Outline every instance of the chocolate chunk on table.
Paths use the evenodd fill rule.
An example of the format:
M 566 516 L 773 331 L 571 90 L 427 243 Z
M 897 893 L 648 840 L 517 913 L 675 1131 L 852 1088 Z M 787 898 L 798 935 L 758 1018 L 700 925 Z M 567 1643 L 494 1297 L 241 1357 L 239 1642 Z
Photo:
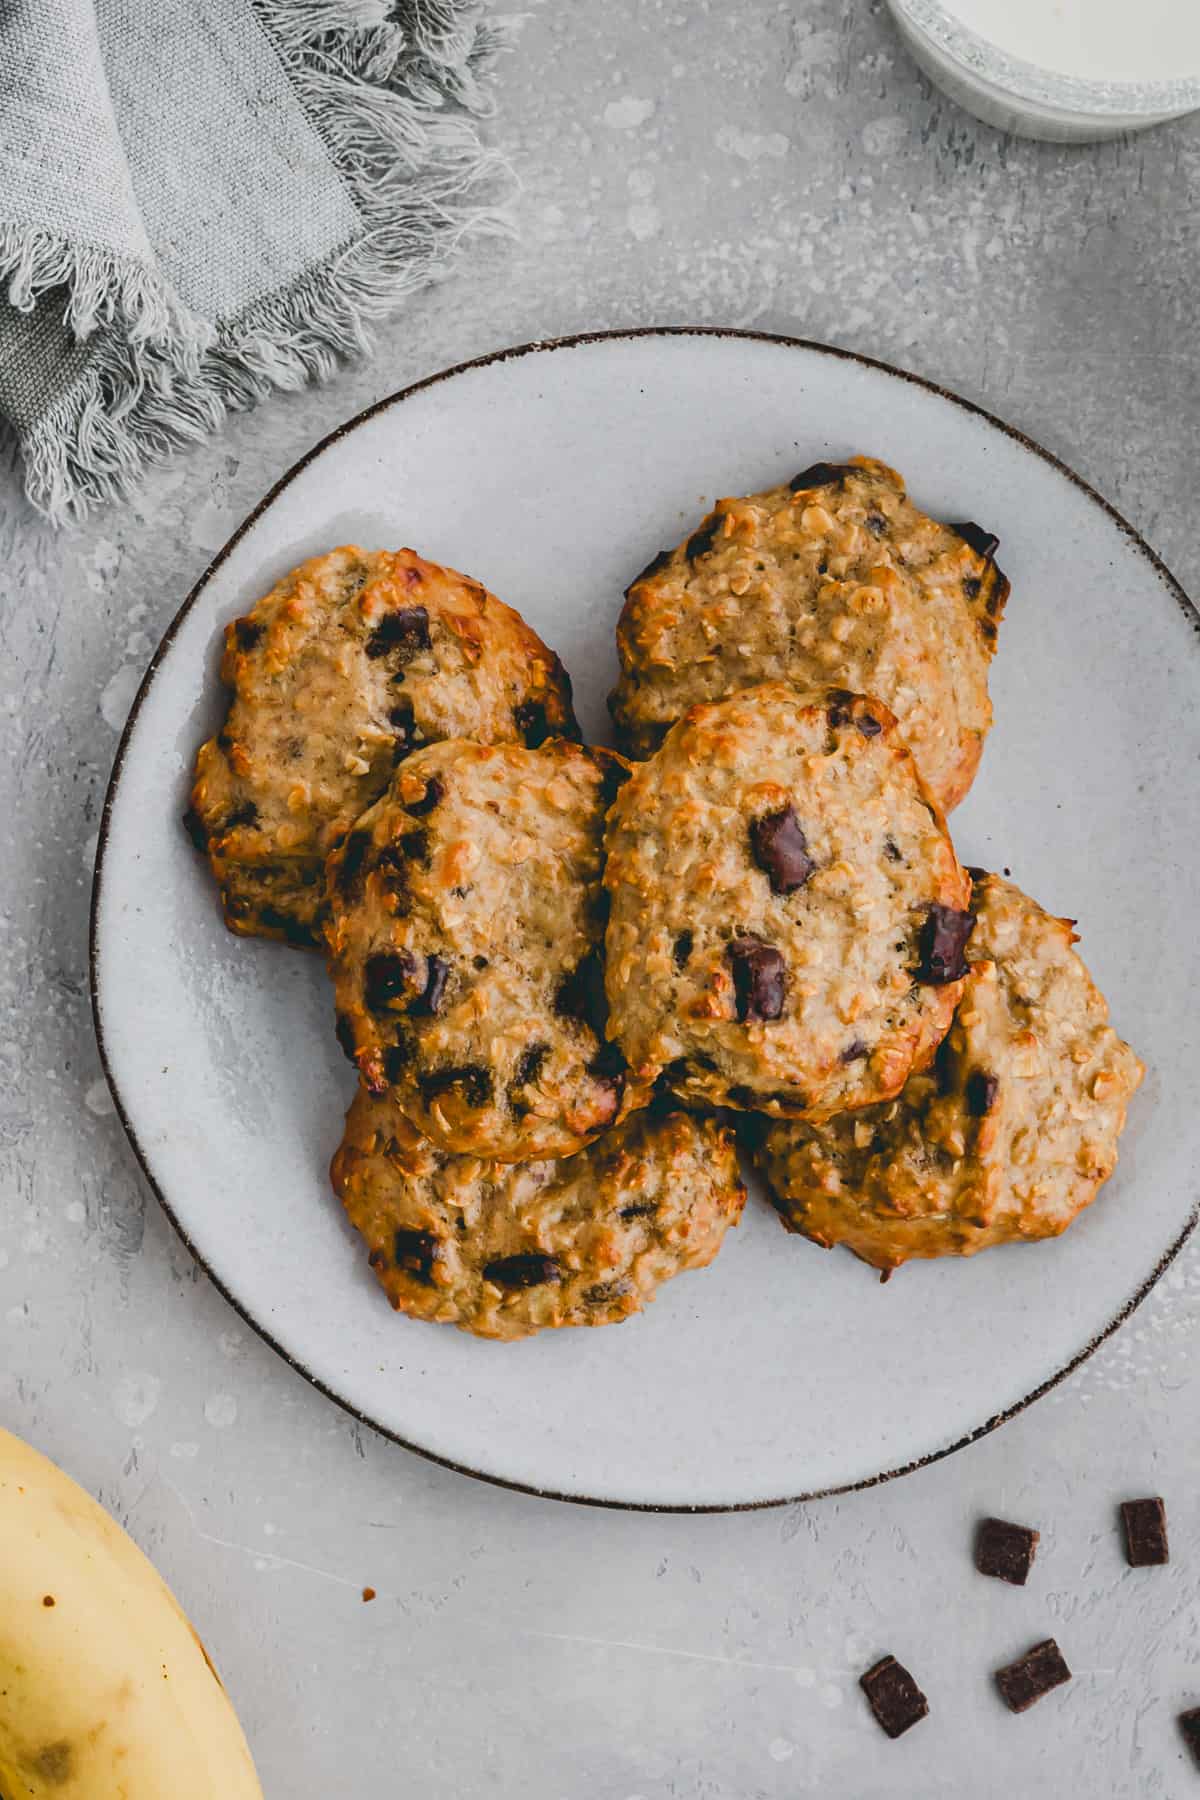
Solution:
M 1198 1765 L 1200 1765 L 1200 1707 L 1195 1707 L 1179 1715 L 1178 1722 L 1181 1731 Z
M 1071 1679 L 1071 1673 L 1055 1641 L 1048 1639 L 1033 1647 L 1014 1662 L 995 1672 L 995 1680 L 1005 1704 L 1015 1713 L 1023 1712 L 1052 1689 Z
M 908 1671 L 890 1654 L 885 1656 L 860 1677 L 860 1683 L 876 1720 L 889 1738 L 897 1738 L 926 1716 L 929 1710 L 928 1701 Z
M 975 1563 L 980 1572 L 1016 1585 L 1024 1586 L 1035 1556 L 1040 1535 L 1037 1530 L 989 1517 L 981 1522 L 976 1536 Z
M 1133 1567 L 1163 1565 L 1169 1561 L 1168 1539 L 1164 1503 L 1161 1497 L 1150 1497 L 1122 1503 L 1120 1509 L 1125 1537 L 1128 1564 Z

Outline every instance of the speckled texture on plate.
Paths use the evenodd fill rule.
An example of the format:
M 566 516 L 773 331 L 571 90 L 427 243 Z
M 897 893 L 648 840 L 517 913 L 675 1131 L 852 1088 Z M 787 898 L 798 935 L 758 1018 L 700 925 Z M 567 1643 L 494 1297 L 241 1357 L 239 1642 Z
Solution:
M 1185 333 L 1199 279 L 1200 120 L 1084 152 L 1006 141 L 946 103 L 908 62 L 881 7 L 820 0 L 785 8 L 648 0 L 640 8 L 531 5 L 517 54 L 504 59 L 497 140 L 521 174 L 520 242 L 464 267 L 382 331 L 380 356 L 330 384 L 233 419 L 223 435 L 152 476 L 134 504 L 54 537 L 27 511 L 10 470 L 0 477 L 7 691 L 0 721 L 2 1107 L 0 1245 L 0 1415 L 99 1492 L 171 1577 L 238 1702 L 269 1794 L 313 1800 L 341 1791 L 352 1746 L 358 1800 L 393 1800 L 399 1736 L 429 1800 L 457 1800 L 485 1779 L 535 1800 L 592 1792 L 617 1800 L 794 1800 L 842 1792 L 891 1797 L 905 1756 L 931 1800 L 1056 1800 L 1076 1791 L 1133 1800 L 1191 1800 L 1197 1788 L 1172 1716 L 1199 1697 L 1200 1519 L 1172 1511 L 1173 1569 L 1145 1580 L 1125 1568 L 1111 1508 L 1129 1494 L 1195 1494 L 1200 1446 L 1178 1423 L 1200 1411 L 1200 1242 L 1194 1239 L 1132 1322 L 1054 1393 L 970 1451 L 887 1487 L 782 1511 L 711 1519 L 594 1513 L 474 1484 L 393 1447 L 330 1404 L 252 1334 L 195 1265 L 138 1174 L 100 1073 L 87 1002 L 87 908 L 99 811 L 120 728 L 153 647 L 184 593 L 264 489 L 323 432 L 369 401 L 441 366 L 540 334 L 678 318 L 760 325 L 842 343 L 929 373 L 1011 418 L 1099 484 L 1194 592 L 1200 589 L 1193 464 L 1200 370 Z M 989 1692 L 987 1672 L 1052 1630 L 1075 1661 L 1068 1730 L 1054 1699 L 1014 1721 Z M 937 1715 L 898 1746 L 878 1733 L 855 1682 L 889 1647 L 923 1680 Z M 1021 1596 L 970 1568 L 972 1520 L 1000 1509 L 1043 1527 L 1037 1575 Z M 670 513 L 628 546 L 627 571 L 685 530 Z M 667 1289 L 659 1308 L 708 1285 L 757 1227 L 749 1217 L 706 1276 Z M 1064 912 L 1077 902 L 1018 861 L 1015 877 Z M 969 854 L 1013 861 L 1009 843 L 971 843 L 970 798 L 959 827 Z M 197 738 L 220 721 L 196 716 L 175 751 L 180 785 Z M 715 498 L 718 467 L 688 500 L 693 515 Z M 268 946 L 230 947 L 252 958 L 304 963 Z M 1054 606 L 1041 588 L 1010 611 Z
M 513 1341 L 543 1329 L 616 1324 L 642 1309 L 666 1280 L 710 1263 L 745 1204 L 731 1129 L 658 1103 L 615 1126 L 587 1149 L 566 1159 L 507 1164 L 443 1154 L 422 1139 L 391 1100 L 359 1090 L 348 1114 L 343 1140 L 332 1162 L 332 1181 L 350 1219 L 368 1246 L 370 1264 L 393 1306 L 418 1320 L 453 1324 L 482 1337 Z

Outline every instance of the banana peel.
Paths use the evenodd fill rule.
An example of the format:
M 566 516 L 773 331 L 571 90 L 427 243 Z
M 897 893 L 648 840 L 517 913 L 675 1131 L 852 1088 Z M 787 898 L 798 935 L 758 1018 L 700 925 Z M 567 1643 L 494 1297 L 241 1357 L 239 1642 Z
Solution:
M 0 1800 L 262 1800 L 262 1791 L 238 1719 L 203 1646 L 174 1597 L 153 1566 L 102 1507 L 52 1463 L 17 1438 L 0 1429 Z

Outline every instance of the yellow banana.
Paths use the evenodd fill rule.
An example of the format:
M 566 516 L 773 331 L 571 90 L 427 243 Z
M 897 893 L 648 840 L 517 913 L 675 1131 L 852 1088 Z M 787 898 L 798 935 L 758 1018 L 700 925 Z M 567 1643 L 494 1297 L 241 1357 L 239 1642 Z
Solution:
M 54 1465 L 21 1441 L 0 1429 L 0 1797 L 4 1800 L 263 1800 L 249 1750 L 228 1698 L 195 1632 L 153 1566 L 103 1509 Z

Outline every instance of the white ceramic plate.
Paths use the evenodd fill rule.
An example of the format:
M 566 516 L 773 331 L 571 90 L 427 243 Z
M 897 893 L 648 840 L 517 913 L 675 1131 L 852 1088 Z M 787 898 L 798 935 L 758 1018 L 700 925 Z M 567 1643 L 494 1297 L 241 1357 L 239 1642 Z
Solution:
M 1200 621 L 1164 568 L 1098 497 L 1045 453 L 968 404 L 882 366 L 813 345 L 741 333 L 618 333 L 523 349 L 465 366 L 392 397 L 332 435 L 282 481 L 230 541 L 182 608 L 150 665 L 121 743 L 101 831 L 93 911 L 93 991 L 100 1044 L 118 1107 L 142 1166 L 194 1252 L 245 1318 L 331 1397 L 414 1449 L 479 1475 L 558 1496 L 631 1506 L 718 1508 L 762 1504 L 875 1482 L 958 1448 L 1046 1390 L 1130 1313 L 1193 1224 L 1200 1129 L 1196 935 L 1189 925 L 1200 875 Z M 788 1237 L 758 1199 L 712 1268 L 668 1284 L 648 1313 L 614 1329 L 557 1332 L 515 1345 L 493 1345 L 391 1314 L 326 1184 L 353 1078 L 333 1041 L 330 993 L 318 958 L 225 933 L 208 879 L 179 826 L 193 751 L 220 716 L 216 669 L 221 628 L 299 560 L 340 542 L 415 547 L 478 576 L 527 615 L 573 671 L 584 729 L 602 738 L 621 588 L 661 545 L 675 542 L 717 495 L 769 486 L 814 460 L 867 451 L 902 468 L 919 503 L 945 518 L 974 518 L 999 533 L 1013 591 L 992 680 L 997 719 L 976 787 L 953 821 L 963 861 L 1007 869 L 1050 910 L 1079 917 L 1083 952 L 1112 1003 L 1114 1020 L 1149 1064 L 1113 1181 L 1062 1241 L 904 1269 L 884 1288 L 854 1259 Z

